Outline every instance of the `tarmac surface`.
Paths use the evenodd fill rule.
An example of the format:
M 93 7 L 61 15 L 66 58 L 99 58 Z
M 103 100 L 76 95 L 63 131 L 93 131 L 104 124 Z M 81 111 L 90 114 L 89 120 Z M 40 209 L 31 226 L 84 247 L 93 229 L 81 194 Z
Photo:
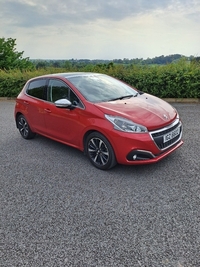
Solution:
M 32 140 L 24 140 L 16 129 L 13 115 L 14 101 L 0 101 L 0 250 L 0 267 L 63 267 L 67 266 L 78 267 L 88 267 L 92 266 L 105 267 L 109 266 L 125 267 L 200 267 L 200 104 L 173 103 L 181 116 L 184 128 L 184 145 L 168 157 L 154 165 L 136 166 L 128 166 L 118 165 L 110 171 L 101 171 L 92 166 L 83 153 L 75 149 L 40 136 Z

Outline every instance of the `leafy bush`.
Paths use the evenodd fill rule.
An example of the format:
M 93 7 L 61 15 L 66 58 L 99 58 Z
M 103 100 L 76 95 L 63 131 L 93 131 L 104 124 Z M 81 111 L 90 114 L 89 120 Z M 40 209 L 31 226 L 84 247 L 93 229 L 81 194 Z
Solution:
M 0 97 L 16 97 L 22 89 L 25 84 L 27 81 L 28 80 L 34 77 L 50 73 L 54 73 L 57 71 L 58 73 L 58 69 L 47 69 L 49 70 L 44 69 L 40 69 L 40 70 L 29 71 L 13 70 L 6 71 L 0 70 Z
M 22 70 L 23 69 L 27 69 L 32 70 L 34 69 L 34 65 L 33 64 L 29 59 L 30 58 L 24 58 L 22 57 L 24 52 L 23 51 L 21 52 L 16 51 L 16 39 L 10 38 L 6 39 L 4 38 L 0 38 L 0 69 L 7 70 L 15 69 L 17 68 Z
M 161 66 L 141 66 L 135 65 L 124 68 L 121 65 L 118 73 L 115 67 L 113 71 L 109 70 L 109 74 L 118 78 L 130 84 L 140 90 L 154 95 L 163 98 L 200 98 L 200 64 L 191 64 L 185 60 L 178 61 L 179 62 Z
M 200 66 L 198 62 L 189 62 L 183 59 L 175 63 L 160 66 L 156 65 L 129 65 L 115 64 L 111 63 L 107 64 L 88 65 L 79 67 L 75 66 L 66 66 L 66 68 L 49 68 L 30 71 L 11 70 L 9 71 L 0 71 L 0 97 L 15 97 L 17 96 L 28 79 L 45 74 L 60 72 L 79 71 L 84 71 L 104 73 L 117 78 L 131 85 L 144 92 L 146 92 L 162 98 L 200 98 Z

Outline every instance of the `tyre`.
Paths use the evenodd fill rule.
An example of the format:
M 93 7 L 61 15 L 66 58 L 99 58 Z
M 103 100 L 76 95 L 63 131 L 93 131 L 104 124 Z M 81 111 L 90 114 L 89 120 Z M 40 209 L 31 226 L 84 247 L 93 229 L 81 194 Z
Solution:
M 30 127 L 26 119 L 23 115 L 19 115 L 17 118 L 17 128 L 18 128 L 21 135 L 24 139 L 31 139 L 35 137 L 35 133 L 31 131 Z
M 86 153 L 89 158 L 90 162 L 97 168 L 103 170 L 111 169 L 113 167 L 117 164 L 114 152 L 112 147 L 108 140 L 101 134 L 97 132 L 92 132 L 94 133 L 89 134 L 86 140 L 85 149 L 86 149 Z

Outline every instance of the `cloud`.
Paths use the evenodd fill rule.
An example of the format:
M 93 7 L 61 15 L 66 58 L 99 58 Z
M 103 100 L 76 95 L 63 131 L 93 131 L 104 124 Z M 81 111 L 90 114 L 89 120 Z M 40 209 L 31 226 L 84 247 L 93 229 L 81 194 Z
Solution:
M 199 46 L 200 42 L 199 32 L 200 18 L 200 4 L 199 0 L 156 0 L 152 1 L 146 0 L 92 0 L 61 0 L 57 1 L 53 0 L 0 0 L 1 6 L 0 20 L 1 26 L 0 30 L 3 37 L 9 37 L 16 38 L 19 49 L 25 51 L 26 56 L 33 58 L 105 58 L 109 59 L 116 58 L 152 57 L 156 56 L 177 53 L 189 55 L 200 54 Z
M 93 22 L 104 19 L 108 21 L 120 21 L 129 17 L 135 17 L 151 13 L 152 11 L 174 9 L 178 12 L 186 11 L 188 14 L 191 9 L 190 17 L 190 19 L 194 18 L 198 19 L 198 10 L 194 9 L 200 5 L 197 0 L 190 1 L 186 0 L 179 1 L 177 0 L 156 0 L 152 1 L 146 0 L 103 0 L 99 1 L 83 0 L 63 0 L 55 1 L 57 0 L 41 1 L 37 0 L 33 1 L 29 0 L 3 0 L 2 10 L 5 18 L 10 19 L 10 24 L 14 26 L 27 27 L 35 27 L 56 24 L 56 25 L 66 23 L 78 25 L 86 24 L 90 22 Z
M 2 10 L 7 18 L 14 18 L 16 19 L 10 22 L 15 26 L 17 25 L 23 27 L 33 27 L 49 25 L 53 23 L 57 24 L 67 22 L 71 24 L 80 24 L 96 21 L 100 19 L 104 19 L 112 21 L 120 21 L 127 17 L 136 16 L 143 14 L 147 14 L 153 10 L 158 9 L 165 9 L 171 5 L 176 5 L 179 1 L 156 0 L 152 1 L 146 0 L 117 0 L 103 0 L 99 1 L 83 0 L 62 0 L 58 1 L 54 0 L 45 1 L 15 0 L 8 0 L 4 2 Z M 181 3 L 185 5 L 186 0 Z
M 7 22 L 9 22 L 10 26 L 17 27 L 31 28 L 34 27 L 46 25 L 51 22 L 51 18 L 50 20 L 46 13 L 45 6 L 41 5 L 37 5 L 31 2 L 27 1 L 6 1 L 3 6 L 3 11 L 6 23 Z

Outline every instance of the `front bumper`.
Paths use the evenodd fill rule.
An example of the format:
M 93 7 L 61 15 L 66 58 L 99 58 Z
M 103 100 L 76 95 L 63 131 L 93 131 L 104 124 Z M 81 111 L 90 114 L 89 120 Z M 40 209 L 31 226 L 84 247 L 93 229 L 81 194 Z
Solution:
M 173 123 L 161 129 L 154 131 L 146 133 L 135 134 L 131 133 L 122 133 L 124 132 L 119 133 L 118 137 L 115 136 L 114 141 L 114 148 L 116 156 L 118 163 L 130 165 L 137 165 L 155 163 L 159 161 L 170 154 L 177 149 L 183 144 L 182 137 L 182 124 L 180 120 L 176 119 Z M 166 137 L 169 138 L 169 135 L 171 139 L 166 141 Z M 172 134 L 175 133 L 175 136 Z
M 182 146 L 183 142 L 181 139 L 178 143 L 166 151 L 159 153 L 161 154 L 155 155 L 149 151 L 138 150 L 134 150 L 129 153 L 127 157 L 127 161 L 126 164 L 134 165 L 138 165 L 155 163 L 159 161 L 167 156 L 177 149 L 181 146 Z

